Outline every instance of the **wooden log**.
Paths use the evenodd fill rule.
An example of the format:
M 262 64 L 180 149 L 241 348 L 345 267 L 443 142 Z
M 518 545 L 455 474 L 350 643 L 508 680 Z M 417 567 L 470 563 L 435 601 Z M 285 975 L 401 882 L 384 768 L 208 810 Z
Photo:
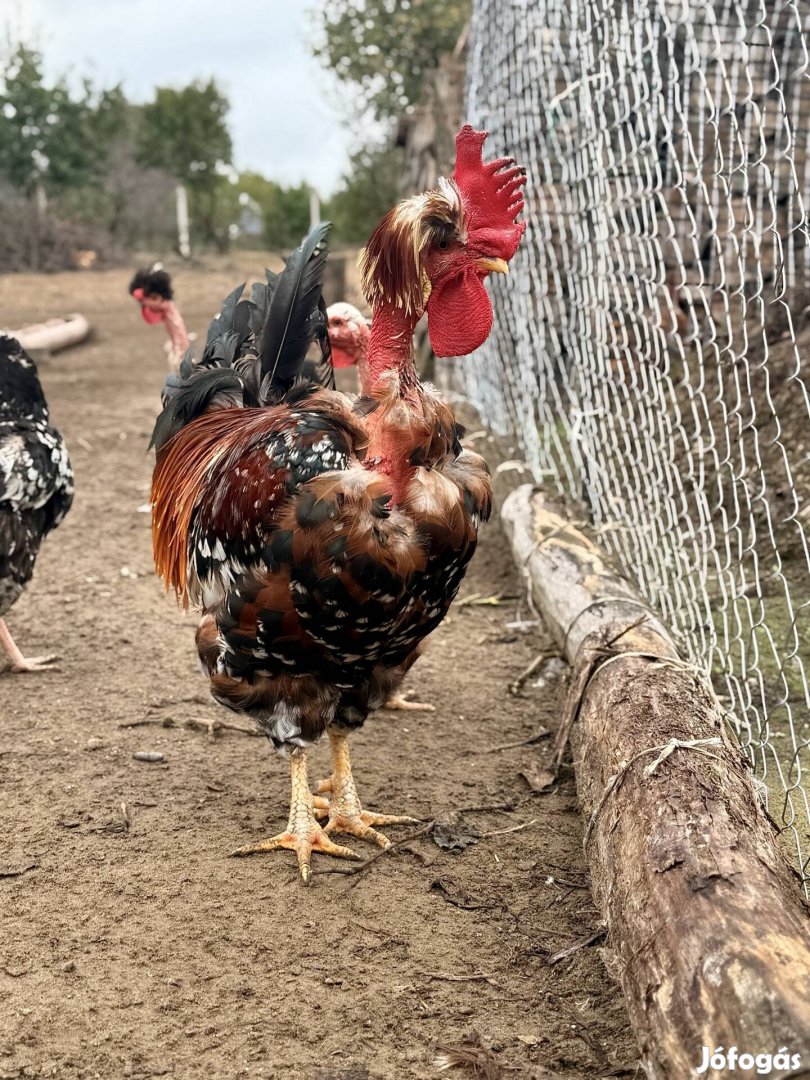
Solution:
M 598 548 L 529 484 L 509 495 L 501 513 L 518 565 L 525 570 L 534 601 L 573 668 L 566 714 L 579 719 L 575 760 L 578 790 L 586 822 L 585 842 L 591 868 L 593 894 L 608 926 L 610 966 L 623 986 L 647 1077 L 679 1079 L 695 1075 L 707 1052 L 775 1055 L 782 1049 L 792 1058 L 787 1068 L 772 1068 L 771 1076 L 799 1076 L 810 1067 L 810 925 L 797 878 L 782 856 L 775 829 L 763 811 L 747 764 L 712 691 L 697 671 L 682 663 L 667 630 L 620 575 L 609 568 Z M 703 1077 L 730 1076 L 733 1071 L 709 1067 Z
M 29 351 L 55 352 L 81 342 L 88 336 L 90 329 L 87 319 L 79 313 L 73 313 L 64 317 L 51 319 L 43 323 L 30 325 L 19 329 L 7 331 L 13 336 L 17 338 L 22 346 Z

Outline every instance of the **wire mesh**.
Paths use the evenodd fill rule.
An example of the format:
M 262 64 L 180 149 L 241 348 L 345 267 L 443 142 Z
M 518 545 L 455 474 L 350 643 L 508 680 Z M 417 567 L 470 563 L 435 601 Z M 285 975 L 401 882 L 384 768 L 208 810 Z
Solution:
M 601 537 L 670 625 L 685 654 L 713 678 L 807 890 L 810 879 L 810 566 L 807 535 L 810 518 L 810 229 L 810 6 L 789 0 L 474 0 L 471 28 L 467 116 L 528 169 L 527 234 L 508 279 L 495 281 L 497 324 L 478 364 L 458 366 L 465 391 L 497 430 L 512 431 L 536 477 L 581 501 Z

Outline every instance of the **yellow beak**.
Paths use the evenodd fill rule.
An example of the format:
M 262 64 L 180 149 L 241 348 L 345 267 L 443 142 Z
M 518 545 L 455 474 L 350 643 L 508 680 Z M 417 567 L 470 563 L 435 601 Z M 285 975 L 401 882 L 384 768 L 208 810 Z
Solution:
M 509 270 L 507 262 L 501 259 L 483 257 L 475 260 L 475 263 L 478 269 L 488 273 L 491 272 L 508 274 Z

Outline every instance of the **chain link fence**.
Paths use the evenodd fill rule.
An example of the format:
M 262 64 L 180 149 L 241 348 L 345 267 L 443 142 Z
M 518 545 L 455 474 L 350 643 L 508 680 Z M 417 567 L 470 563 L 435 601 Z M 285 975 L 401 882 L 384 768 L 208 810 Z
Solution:
M 528 168 L 527 233 L 508 278 L 495 281 L 497 324 L 478 364 L 458 366 L 465 392 L 497 430 L 511 432 L 537 479 L 580 502 L 599 535 L 670 625 L 687 657 L 713 677 L 796 867 L 810 885 L 810 567 L 807 536 L 810 523 L 810 55 L 810 5 L 799 0 L 474 0 L 469 52 L 467 119 L 491 131 L 490 151 L 511 153 Z

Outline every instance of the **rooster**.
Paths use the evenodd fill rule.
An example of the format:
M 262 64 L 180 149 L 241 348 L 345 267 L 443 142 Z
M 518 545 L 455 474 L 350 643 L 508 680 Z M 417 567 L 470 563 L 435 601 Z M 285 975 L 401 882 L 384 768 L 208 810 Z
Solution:
M 312 852 L 357 859 L 354 851 L 331 840 L 337 832 L 389 846 L 376 827 L 414 821 L 406 816 L 373 813 L 362 808 L 353 777 L 347 739 L 400 683 L 419 654 L 420 643 L 444 619 L 476 547 L 478 525 L 490 516 L 490 477 L 483 458 L 462 448 L 454 413 L 417 377 L 412 354 L 413 328 L 427 309 L 432 346 L 438 355 L 464 355 L 478 348 L 490 333 L 494 315 L 483 282 L 490 272 L 506 272 L 526 224 L 518 223 L 525 172 L 510 159 L 482 162 L 483 133 L 466 126 L 458 135 L 454 178 L 395 207 L 376 228 L 362 257 L 363 288 L 374 312 L 368 351 L 370 395 L 357 400 L 298 379 L 309 338 L 324 339 L 325 319 L 319 288 L 326 228 L 315 231 L 289 261 L 281 277 L 255 289 L 251 301 L 232 293 L 214 324 L 203 361 L 173 393 L 155 427 L 157 457 L 152 490 L 154 548 L 157 570 L 182 601 L 202 606 L 196 646 L 216 701 L 254 718 L 276 748 L 290 754 L 291 804 L 286 831 L 236 849 L 237 856 L 292 848 L 304 883 L 310 879 Z M 330 741 L 334 768 L 314 797 L 308 784 L 307 749 L 326 732 Z
M 190 338 L 183 318 L 173 299 L 173 291 L 170 275 L 162 267 L 160 263 L 156 263 L 148 268 L 137 270 L 129 286 L 129 292 L 140 305 L 142 317 L 149 324 L 165 323 L 169 339 L 166 345 L 169 370 L 175 372 L 190 346 Z
M 0 335 L 0 643 L 9 658 L 12 672 L 21 673 L 38 671 L 55 660 L 55 656 L 26 658 L 15 643 L 3 617 L 17 600 L 32 576 L 35 562 L 42 539 L 61 522 L 71 506 L 73 495 L 73 476 L 67 452 L 61 434 L 49 424 L 48 408 L 38 377 L 35 363 L 14 337 Z

